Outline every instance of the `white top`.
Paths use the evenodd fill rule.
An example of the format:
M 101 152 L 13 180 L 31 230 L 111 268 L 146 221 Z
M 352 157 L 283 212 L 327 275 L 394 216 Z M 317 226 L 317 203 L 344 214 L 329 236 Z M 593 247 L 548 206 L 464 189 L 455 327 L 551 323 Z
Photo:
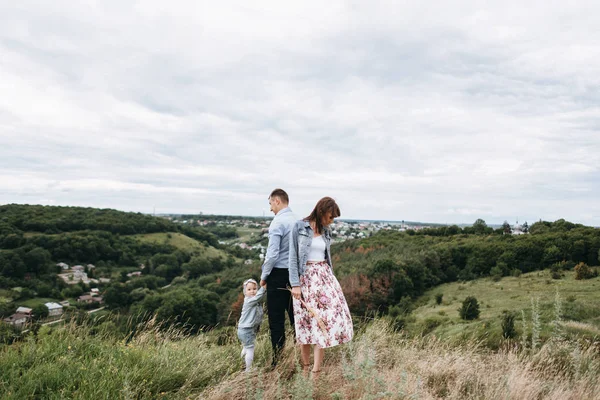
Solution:
M 314 262 L 325 261 L 325 255 L 326 245 L 322 235 L 312 238 L 311 248 L 308 257 L 308 261 Z

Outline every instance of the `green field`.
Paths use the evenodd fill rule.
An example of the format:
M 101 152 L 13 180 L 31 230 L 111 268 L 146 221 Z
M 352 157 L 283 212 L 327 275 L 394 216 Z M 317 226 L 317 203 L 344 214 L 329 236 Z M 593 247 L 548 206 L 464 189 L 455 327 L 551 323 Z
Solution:
M 39 305 L 42 305 L 48 302 L 55 302 L 57 303 L 61 301 L 59 300 L 58 300 L 50 298 L 30 298 L 32 299 L 22 300 L 18 300 L 14 303 L 18 306 L 22 306 L 30 308 L 33 308 Z
M 153 233 L 151 234 L 138 234 L 129 236 L 142 242 L 151 243 L 163 243 L 174 246 L 179 249 L 193 254 L 206 256 L 208 258 L 215 258 L 219 257 L 223 258 L 227 258 L 228 254 L 222 250 L 216 249 L 211 246 L 206 246 L 199 242 L 187 236 L 180 233 Z
M 255 241 L 261 237 L 262 233 L 262 229 L 241 227 L 236 228 L 239 237 L 227 242 L 234 243 L 247 243 L 251 241 Z
M 519 277 L 505 277 L 496 283 L 488 278 L 462 283 L 451 283 L 438 286 L 425 293 L 416 303 L 423 304 L 412 312 L 417 325 L 437 325 L 432 331 L 439 335 L 449 337 L 486 328 L 499 328 L 501 316 L 504 310 L 515 312 L 519 321 L 523 309 L 526 313 L 526 317 L 530 316 L 532 299 L 539 299 L 540 318 L 543 324 L 542 333 L 550 334 L 550 323 L 554 318 L 554 307 L 557 290 L 561 299 L 563 326 L 572 333 L 593 337 L 600 334 L 600 278 L 585 280 L 574 280 L 574 272 L 565 272 L 565 278 L 558 280 L 551 279 L 549 270 L 524 274 Z M 458 310 L 466 296 L 476 296 L 480 306 L 480 316 L 478 320 L 466 322 L 460 319 Z M 437 305 L 435 299 L 436 294 L 443 294 L 442 305 Z M 520 327 L 520 321 L 515 326 Z

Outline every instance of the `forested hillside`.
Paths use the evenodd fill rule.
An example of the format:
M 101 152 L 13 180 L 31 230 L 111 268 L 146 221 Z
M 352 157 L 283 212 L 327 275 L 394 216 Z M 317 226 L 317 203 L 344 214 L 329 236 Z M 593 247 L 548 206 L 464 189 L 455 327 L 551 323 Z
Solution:
M 481 226 L 462 228 L 455 226 L 404 232 L 381 232 L 367 239 L 345 242 L 334 246 L 332 250 L 335 268 L 345 292 L 351 301 L 350 308 L 356 314 L 361 315 L 368 312 L 386 312 L 390 306 L 398 305 L 410 310 L 411 302 L 427 290 L 439 284 L 488 277 L 499 279 L 504 276 L 517 276 L 523 273 L 550 268 L 559 276 L 561 270 L 572 270 L 580 263 L 585 267 L 597 266 L 600 249 L 600 229 L 570 223 L 561 219 L 555 222 L 538 222 L 532 225 L 529 234 L 515 236 Z
M 220 245 L 216 236 L 202 228 L 175 224 L 164 218 L 107 209 L 18 205 L 0 205 L 0 317 L 10 315 L 19 305 L 32 305 L 46 301 L 70 300 L 73 306 L 77 297 L 89 291 L 91 287 L 99 287 L 108 308 L 128 313 L 130 304 L 143 301 L 147 294 L 152 294 L 153 303 L 142 309 L 151 312 L 157 312 L 166 319 L 177 320 L 192 298 L 198 309 L 203 309 L 202 299 L 206 300 L 208 312 L 190 322 L 199 326 L 210 326 L 217 323 L 217 304 L 220 298 L 213 292 L 191 292 L 178 286 L 186 281 L 236 266 L 245 258 L 255 257 L 254 252 Z M 62 272 L 57 263 L 65 263 L 71 266 L 78 264 L 85 266 L 85 273 L 94 283 L 66 282 L 57 275 Z M 175 300 L 163 306 L 162 297 Z M 130 273 L 142 273 L 141 277 L 134 277 Z M 159 289 L 173 283 L 172 288 Z
M 192 330 L 235 325 L 242 302 L 240 284 L 249 277 L 259 278 L 260 270 L 259 252 L 219 244 L 216 236 L 203 228 L 177 224 L 166 219 L 139 214 L 89 208 L 7 205 L 0 207 L 0 314 L 5 317 L 23 302 L 71 300 L 90 290 L 90 286 L 81 282 L 75 284 L 59 279 L 57 263 L 93 265 L 93 269 L 85 267 L 90 277 L 111 279 L 97 284 L 107 307 L 115 316 L 149 318 L 156 315 L 159 320 L 188 325 Z M 560 220 L 553 222 L 537 222 L 530 227 L 528 234 L 515 236 L 488 227 L 479 219 L 472 227 L 461 228 L 454 226 L 403 232 L 382 231 L 369 238 L 334 244 L 332 248 L 334 268 L 344 290 L 352 312 L 357 317 L 379 313 L 408 315 L 418 304 L 419 296 L 440 284 L 489 277 L 494 280 L 548 268 L 556 279 L 560 279 L 562 271 L 578 269 L 587 272 L 583 278 L 592 278 L 596 273 L 600 248 L 600 230 Z M 254 261 L 244 265 L 244 260 Z

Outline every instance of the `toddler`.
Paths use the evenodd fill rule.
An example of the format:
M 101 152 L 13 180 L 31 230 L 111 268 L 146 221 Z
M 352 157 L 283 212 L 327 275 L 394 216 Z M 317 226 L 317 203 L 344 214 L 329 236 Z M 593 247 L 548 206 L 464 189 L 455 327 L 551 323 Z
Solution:
M 261 301 L 265 293 L 265 287 L 258 288 L 257 282 L 253 279 L 247 279 L 243 284 L 244 301 L 241 316 L 238 325 L 238 337 L 243 345 L 241 355 L 245 360 L 246 368 L 246 372 L 250 371 L 254 356 L 254 343 L 256 338 L 256 334 L 263 318 L 263 311 Z

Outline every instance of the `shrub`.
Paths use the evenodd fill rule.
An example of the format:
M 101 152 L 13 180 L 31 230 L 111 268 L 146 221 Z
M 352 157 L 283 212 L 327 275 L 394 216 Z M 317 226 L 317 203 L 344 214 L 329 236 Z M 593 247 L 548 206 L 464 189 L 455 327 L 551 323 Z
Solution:
M 501 280 L 503 275 L 503 273 L 502 269 L 498 266 L 494 266 L 490 271 L 490 273 L 492 280 L 496 282 Z
M 479 304 L 476 298 L 472 296 L 468 296 L 463 302 L 461 307 L 459 310 L 459 314 L 462 320 L 473 320 L 479 318 L 480 312 L 479 308 Z
M 421 333 L 424 335 L 431 333 L 434 329 L 441 325 L 443 321 L 441 319 L 435 318 L 427 318 L 422 322 L 421 326 L 422 330 Z
M 503 336 L 506 339 L 510 339 L 516 337 L 516 332 L 514 322 L 515 318 L 515 314 L 506 310 L 503 311 L 501 324 Z
M 551 270 L 551 277 L 556 280 L 561 279 L 563 276 L 561 263 L 556 263 L 552 265 Z
M 574 267 L 575 275 L 575 279 L 578 280 L 590 279 L 594 277 L 594 271 L 585 263 L 581 262 Z
M 435 300 L 437 305 L 441 305 L 443 298 L 443 294 L 441 293 L 437 293 L 435 296 Z

